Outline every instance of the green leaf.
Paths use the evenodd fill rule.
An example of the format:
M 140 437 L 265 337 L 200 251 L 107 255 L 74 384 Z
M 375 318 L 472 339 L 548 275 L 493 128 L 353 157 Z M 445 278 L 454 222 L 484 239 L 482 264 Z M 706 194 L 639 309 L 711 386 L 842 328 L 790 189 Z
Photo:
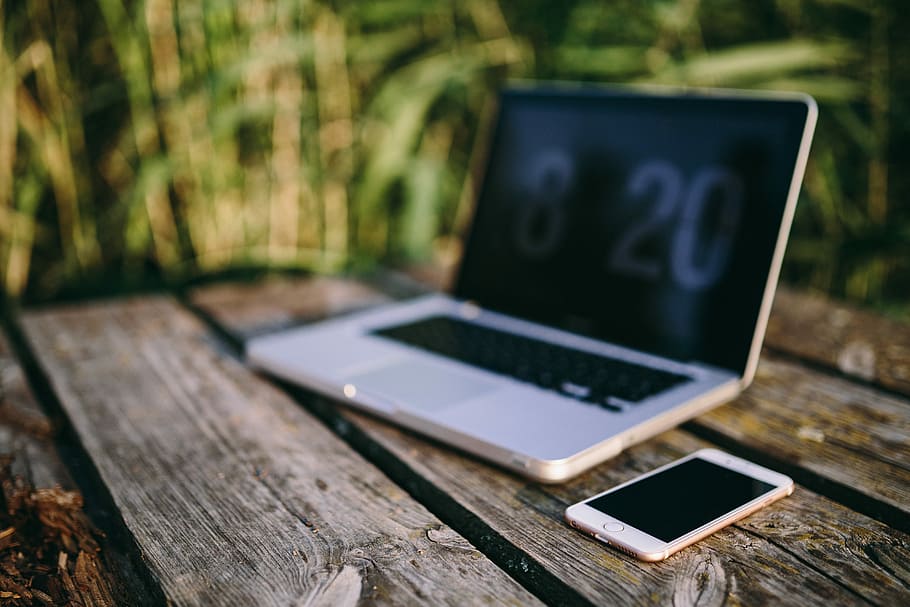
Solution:
M 855 59 L 855 54 L 848 44 L 835 42 L 826 43 L 805 39 L 788 40 L 738 46 L 723 50 L 706 53 L 689 59 L 684 62 L 673 64 L 646 80 L 657 82 L 712 86 L 739 86 L 789 76 L 797 72 L 834 67 Z

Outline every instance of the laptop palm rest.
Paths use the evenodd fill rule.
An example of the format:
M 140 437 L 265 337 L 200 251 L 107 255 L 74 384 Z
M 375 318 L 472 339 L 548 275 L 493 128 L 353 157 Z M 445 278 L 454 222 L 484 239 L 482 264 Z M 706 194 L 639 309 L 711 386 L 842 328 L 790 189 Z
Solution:
M 497 385 L 448 369 L 436 364 L 413 360 L 406 360 L 395 362 L 376 369 L 346 377 L 345 381 L 355 387 L 358 393 L 371 394 L 393 403 L 400 408 L 429 413 L 475 398 L 498 389 Z

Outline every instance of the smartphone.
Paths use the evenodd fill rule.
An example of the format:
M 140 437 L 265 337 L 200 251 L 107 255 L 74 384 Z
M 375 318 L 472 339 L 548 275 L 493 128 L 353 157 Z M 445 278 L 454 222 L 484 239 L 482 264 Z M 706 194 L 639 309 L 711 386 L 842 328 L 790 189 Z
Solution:
M 784 475 L 715 449 L 704 449 L 567 508 L 564 517 L 570 525 L 621 551 L 646 561 L 659 561 L 722 528 L 793 492 L 793 480 Z

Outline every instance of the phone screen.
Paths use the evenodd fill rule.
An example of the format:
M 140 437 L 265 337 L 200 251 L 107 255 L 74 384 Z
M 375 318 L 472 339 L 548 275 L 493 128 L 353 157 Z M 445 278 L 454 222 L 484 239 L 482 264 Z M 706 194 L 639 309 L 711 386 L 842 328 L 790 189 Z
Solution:
M 774 489 L 773 485 L 699 458 L 693 459 L 586 502 L 588 506 L 665 542 L 671 542 Z

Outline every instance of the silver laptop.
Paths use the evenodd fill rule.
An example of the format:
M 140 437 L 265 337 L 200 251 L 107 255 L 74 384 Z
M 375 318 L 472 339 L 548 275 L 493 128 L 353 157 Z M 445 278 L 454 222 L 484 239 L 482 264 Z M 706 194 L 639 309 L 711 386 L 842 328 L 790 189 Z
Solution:
M 543 482 L 563 481 L 635 444 L 736 396 L 753 377 L 816 120 L 816 103 L 805 95 L 761 95 L 719 91 L 674 93 L 621 89 L 513 87 L 502 93 L 474 218 L 453 295 L 431 295 L 255 339 L 247 346 L 248 361 L 254 366 Z

